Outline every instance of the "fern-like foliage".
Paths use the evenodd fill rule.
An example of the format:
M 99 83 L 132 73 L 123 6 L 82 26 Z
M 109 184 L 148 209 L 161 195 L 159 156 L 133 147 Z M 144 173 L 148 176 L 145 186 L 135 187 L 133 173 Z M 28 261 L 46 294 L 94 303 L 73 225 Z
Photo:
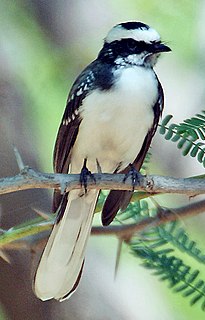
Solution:
M 204 109 L 201 114 L 197 114 L 193 117 L 189 119 L 184 120 L 182 123 L 178 124 L 173 123 L 169 124 L 171 119 L 172 119 L 172 115 L 167 115 L 159 126 L 160 126 L 160 131 L 159 129 L 160 134 L 164 135 L 165 139 L 177 143 L 177 147 L 182 150 L 182 154 L 185 156 L 189 154 L 191 157 L 196 157 L 199 162 L 205 167 L 205 113 Z
M 154 271 L 153 275 L 158 276 L 160 280 L 167 281 L 170 288 L 172 288 L 174 292 L 181 293 L 183 297 L 189 297 L 191 305 L 201 302 L 201 307 L 205 312 L 205 280 L 201 279 L 199 270 L 194 269 L 185 263 L 182 257 L 178 258 L 180 252 L 184 253 L 183 257 L 186 258 L 187 255 L 196 261 L 201 264 L 205 264 L 205 252 L 203 253 L 195 241 L 191 240 L 188 234 L 178 221 L 174 221 L 169 223 L 148 229 L 139 234 L 133 236 L 129 244 L 128 244 L 133 254 L 142 260 L 142 265 L 147 268 Z M 117 216 L 123 224 L 131 221 L 138 222 L 145 216 L 156 215 L 159 206 L 153 206 L 152 201 L 143 200 L 130 204 L 127 211 Z
M 146 175 L 148 170 L 152 155 L 150 149 L 149 152 L 147 152 L 146 156 L 143 162 L 142 166 L 140 170 L 141 174 L 142 174 Z
M 131 247 L 133 254 L 141 258 L 143 262 L 143 266 L 149 269 L 154 270 L 154 275 L 158 276 L 161 281 L 168 281 L 170 287 L 174 288 L 174 292 L 181 292 L 184 297 L 191 297 L 190 304 L 192 305 L 200 301 L 203 312 L 205 309 L 205 281 L 199 278 L 199 274 L 200 274 L 198 270 L 192 270 L 192 268 L 184 263 L 182 259 L 177 258 L 169 253 L 173 250 L 168 249 L 159 251 L 155 250 L 149 246 L 133 243 Z
M 144 200 L 137 200 L 139 201 L 132 202 L 131 201 L 126 210 L 127 211 L 119 212 L 117 216 L 121 222 L 122 223 L 138 223 L 144 217 L 148 216 L 152 216 L 156 215 L 157 211 L 157 208 L 154 207 L 150 208 L 149 203 L 148 201 Z
M 153 271 L 153 274 L 157 276 L 162 280 L 167 282 L 174 292 L 181 293 L 183 297 L 188 297 L 191 305 L 200 302 L 203 310 L 205 311 L 205 280 L 200 275 L 200 271 L 189 266 L 186 262 L 187 255 L 189 260 L 192 259 L 200 264 L 205 264 L 205 253 L 200 249 L 195 241 L 193 241 L 179 222 L 175 221 L 167 224 L 152 228 L 143 232 L 139 235 L 135 235 L 131 240 L 129 244 L 132 253 L 136 256 L 141 259 L 143 266 Z M 160 132 L 166 139 L 176 143 L 178 148 L 181 149 L 184 156 L 189 155 L 196 158 L 205 168 L 205 111 L 202 111 L 201 114 L 197 114 L 193 117 L 185 120 L 180 124 L 170 123 L 173 116 L 169 115 L 164 118 L 160 126 Z M 133 222 L 137 223 L 146 216 L 154 216 L 158 213 L 159 206 L 149 200 L 144 200 L 150 196 L 145 194 L 143 199 L 130 204 L 125 212 L 120 213 L 117 218 L 120 223 L 129 223 Z M 147 167 L 151 156 L 148 156 L 142 170 L 143 173 L 147 171 Z
M 157 248 L 163 246 L 161 245 L 170 244 L 174 246 L 174 247 L 187 254 L 199 262 L 205 264 L 205 251 L 204 253 L 197 247 L 197 243 L 189 238 L 189 236 L 185 230 L 181 227 L 179 222 L 178 221 L 174 221 L 161 226 L 159 226 L 149 230 L 143 233 L 143 237 L 149 238 L 149 241 L 152 247 L 153 248 Z
M 205 280 L 201 279 L 199 270 L 194 269 L 185 262 L 186 255 L 201 264 L 205 264 L 205 252 L 201 251 L 196 242 L 191 239 L 179 222 L 175 221 L 167 224 L 152 228 L 143 232 L 139 235 L 135 235 L 131 240 L 129 245 L 133 254 L 141 259 L 143 266 L 154 271 L 153 274 L 157 276 L 162 280 L 167 282 L 174 292 L 181 293 L 183 297 L 189 297 L 191 305 L 201 302 L 201 307 L 205 312 Z M 202 112 L 189 119 L 184 120 L 181 124 L 170 123 L 173 116 L 169 115 L 164 118 L 160 126 L 160 133 L 164 135 L 165 139 L 177 143 L 177 147 L 182 150 L 184 156 L 189 155 L 196 158 L 205 168 L 205 111 Z M 150 206 L 150 200 L 145 199 L 130 204 L 127 211 L 118 215 L 121 223 L 131 222 L 132 221 L 138 222 L 145 216 L 152 216 L 157 214 L 158 209 L 158 205 L 154 206 Z M 182 257 L 178 258 L 180 252 L 183 252 Z

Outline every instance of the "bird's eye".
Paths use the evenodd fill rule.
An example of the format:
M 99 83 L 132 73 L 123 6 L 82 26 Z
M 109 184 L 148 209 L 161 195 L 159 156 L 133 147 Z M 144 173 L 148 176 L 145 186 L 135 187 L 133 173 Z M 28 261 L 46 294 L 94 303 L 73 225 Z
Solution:
M 137 46 L 137 42 L 135 40 L 131 39 L 130 38 L 127 42 L 127 46 L 130 51 L 135 51 Z

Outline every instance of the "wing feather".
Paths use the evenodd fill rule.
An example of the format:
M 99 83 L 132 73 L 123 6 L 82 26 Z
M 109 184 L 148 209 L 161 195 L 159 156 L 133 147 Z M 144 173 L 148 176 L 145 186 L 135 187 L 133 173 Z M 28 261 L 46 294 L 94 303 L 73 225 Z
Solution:
M 84 99 L 92 89 L 95 79 L 93 74 L 90 70 L 92 64 L 96 63 L 95 61 L 85 69 L 79 76 L 74 83 L 72 88 L 69 94 L 65 110 L 58 132 L 54 149 L 54 153 L 53 162 L 54 172 L 59 173 L 68 173 L 71 159 L 72 149 L 76 140 L 78 133 L 79 127 L 81 122 L 81 118 L 79 113 L 79 109 L 82 104 Z M 52 209 L 55 213 L 62 201 L 62 196 L 59 190 L 54 190 L 53 203 Z

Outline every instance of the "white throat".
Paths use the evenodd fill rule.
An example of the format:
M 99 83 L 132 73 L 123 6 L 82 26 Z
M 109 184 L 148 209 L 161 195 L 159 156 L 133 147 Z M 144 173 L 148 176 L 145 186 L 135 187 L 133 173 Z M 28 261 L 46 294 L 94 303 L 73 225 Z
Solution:
M 149 68 L 149 67 L 152 68 L 156 63 L 160 55 L 159 53 L 155 54 L 146 54 L 143 52 L 140 54 L 133 54 L 129 55 L 126 57 L 119 57 L 115 60 L 115 64 L 119 66 L 120 67 L 124 67 L 128 65 L 133 66 L 143 66 Z

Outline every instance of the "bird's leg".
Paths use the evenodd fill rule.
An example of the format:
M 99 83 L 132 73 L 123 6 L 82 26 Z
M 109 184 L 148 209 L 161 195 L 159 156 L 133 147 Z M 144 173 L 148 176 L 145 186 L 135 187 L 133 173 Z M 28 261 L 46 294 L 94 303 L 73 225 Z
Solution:
M 124 179 L 123 180 L 124 183 L 130 175 L 131 177 L 133 189 L 134 192 L 135 186 L 139 184 L 142 177 L 142 174 L 138 171 L 135 169 L 134 165 L 130 163 L 129 165 L 130 169 L 129 170 L 125 175 Z
M 81 187 L 84 187 L 85 193 L 86 195 L 87 191 L 87 182 L 89 176 L 95 183 L 96 181 L 94 175 L 89 171 L 86 165 L 87 163 L 87 158 L 85 158 L 83 164 L 83 166 L 80 173 L 80 181 Z

